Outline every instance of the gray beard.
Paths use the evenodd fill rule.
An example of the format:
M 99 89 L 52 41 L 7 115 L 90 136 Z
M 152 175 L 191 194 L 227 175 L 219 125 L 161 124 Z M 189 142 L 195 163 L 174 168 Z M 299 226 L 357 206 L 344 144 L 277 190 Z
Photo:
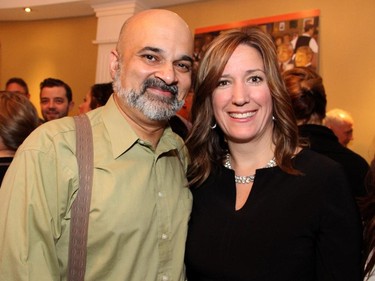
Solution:
M 167 120 L 171 118 L 177 111 L 181 109 L 184 103 L 184 100 L 179 101 L 177 97 L 179 94 L 175 94 L 170 98 L 161 96 L 153 95 L 147 92 L 147 81 L 158 78 L 150 78 L 144 83 L 142 85 L 140 92 L 133 90 L 128 91 L 121 86 L 120 70 L 118 70 L 115 75 L 114 82 L 114 89 L 122 100 L 130 106 L 138 110 L 144 114 L 149 119 L 158 121 Z

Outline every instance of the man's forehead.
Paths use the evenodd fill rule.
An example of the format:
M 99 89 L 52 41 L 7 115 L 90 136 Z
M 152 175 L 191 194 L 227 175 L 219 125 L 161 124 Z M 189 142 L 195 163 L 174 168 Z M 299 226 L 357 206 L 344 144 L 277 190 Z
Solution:
M 127 48 L 135 48 L 139 50 L 148 46 L 162 50 L 166 52 L 177 51 L 188 54 L 192 53 L 193 42 L 193 38 L 191 33 L 187 26 L 185 25 L 179 20 L 172 18 L 172 21 L 162 23 L 167 20 L 158 18 L 158 22 L 154 22 L 156 18 L 153 18 L 149 21 L 144 21 L 144 16 L 141 20 L 131 21 L 124 30 L 120 40 L 122 41 L 119 47 L 123 49 L 117 51 L 126 51 Z
M 53 87 L 44 87 L 41 92 L 41 94 L 45 94 L 47 93 L 52 94 L 65 96 L 66 94 L 65 88 L 61 86 L 55 86 Z
M 189 44 L 189 41 L 183 41 L 174 39 L 162 38 L 157 38 L 139 38 L 131 41 L 125 42 L 122 46 L 122 50 L 118 50 L 119 53 L 124 55 L 125 60 L 131 57 L 142 54 L 147 53 L 159 54 L 164 57 L 173 60 L 185 60 L 192 61 L 192 55 L 193 51 L 192 44 L 193 43 Z

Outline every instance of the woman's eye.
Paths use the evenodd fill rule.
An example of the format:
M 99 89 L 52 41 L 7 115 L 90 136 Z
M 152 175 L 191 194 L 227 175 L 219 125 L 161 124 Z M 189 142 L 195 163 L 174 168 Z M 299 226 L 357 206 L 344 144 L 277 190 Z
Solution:
M 227 85 L 230 83 L 226 80 L 223 80 L 219 81 L 217 86 L 220 87 L 222 87 Z
M 264 79 L 262 77 L 258 76 L 252 76 L 249 78 L 249 82 L 256 84 L 257 84 L 261 83 Z

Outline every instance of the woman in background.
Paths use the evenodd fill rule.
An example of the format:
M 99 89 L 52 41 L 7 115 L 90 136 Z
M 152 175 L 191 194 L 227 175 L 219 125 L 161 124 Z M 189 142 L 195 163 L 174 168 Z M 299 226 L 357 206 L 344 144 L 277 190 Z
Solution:
M 109 98 L 113 92 L 112 83 L 102 83 L 100 84 L 95 84 L 91 86 L 90 90 L 86 95 L 84 99 L 84 102 L 79 105 L 79 110 L 80 114 L 85 113 L 89 111 L 99 107 L 105 105 Z
M 193 126 L 186 142 L 191 156 L 191 163 L 188 174 L 194 199 L 186 247 L 186 262 L 188 281 L 224 280 L 229 281 L 292 281 L 320 281 L 327 280 L 356 281 L 361 279 L 361 226 L 358 213 L 344 174 L 339 164 L 300 145 L 297 126 L 290 100 L 279 72 L 275 47 L 269 35 L 257 28 L 250 28 L 246 32 L 234 31 L 224 32 L 213 41 L 202 60 L 198 74 L 191 114 Z
M 322 124 L 326 114 L 327 97 L 322 77 L 314 71 L 305 67 L 296 67 L 284 72 L 282 76 L 288 92 L 291 98 L 292 105 L 297 121 L 300 136 L 308 140 L 310 149 L 324 155 L 341 164 L 348 179 L 353 197 L 357 198 L 366 195 L 366 190 L 364 180 L 368 171 L 369 166 L 366 160 L 358 154 L 342 145 L 332 130 Z
M 39 125 L 39 120 L 37 112 L 33 105 L 25 95 L 18 93 L 14 93 L 6 91 L 1 91 L 0 94 L 0 185 L 17 149 L 31 132 Z

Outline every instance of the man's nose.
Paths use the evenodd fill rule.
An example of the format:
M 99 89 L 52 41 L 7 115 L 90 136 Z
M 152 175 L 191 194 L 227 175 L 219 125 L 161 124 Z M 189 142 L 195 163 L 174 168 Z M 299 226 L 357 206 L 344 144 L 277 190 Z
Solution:
M 177 80 L 176 71 L 174 67 L 173 63 L 163 63 L 165 64 L 161 65 L 157 72 L 155 74 L 156 77 L 162 80 L 168 85 L 174 84 Z

